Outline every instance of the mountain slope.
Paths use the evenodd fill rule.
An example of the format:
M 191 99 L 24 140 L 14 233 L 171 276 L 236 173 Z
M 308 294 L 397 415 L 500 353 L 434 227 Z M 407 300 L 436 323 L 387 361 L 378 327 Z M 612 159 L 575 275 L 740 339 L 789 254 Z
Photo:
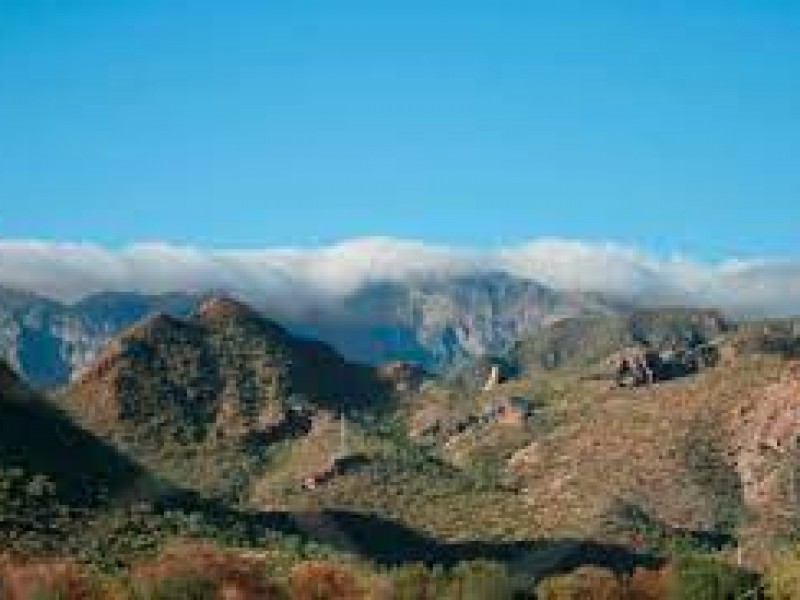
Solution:
M 63 500 L 84 505 L 98 502 L 101 492 L 112 496 L 124 488 L 129 491 L 147 478 L 141 469 L 90 433 L 75 425 L 68 417 L 37 394 L 26 387 L 5 363 L 0 362 L 0 404 L 2 415 L 0 419 L 0 467 L 6 472 L 10 469 L 20 469 L 27 474 L 43 476 L 53 483 L 59 495 Z
M 569 366 L 580 367 L 601 361 L 616 352 L 627 347 L 643 344 L 664 348 L 673 345 L 688 345 L 710 342 L 733 330 L 734 326 L 718 311 L 680 308 L 637 310 L 619 315 L 589 316 L 563 319 L 519 340 L 508 354 L 508 361 L 520 370 L 550 369 Z
M 123 529 L 137 520 L 130 517 L 136 506 L 162 499 L 176 498 L 177 489 L 166 484 L 105 442 L 75 424 L 63 413 L 24 385 L 4 363 L 0 363 L 0 545 L 5 551 L 29 555 L 68 553 L 111 560 L 112 547 L 123 547 L 126 540 L 110 540 L 107 532 L 115 527 Z M 156 524 L 142 537 L 152 546 L 160 525 Z M 139 540 L 133 540 L 130 547 L 135 547 Z
M 217 298 L 205 301 L 189 319 L 179 319 L 162 314 L 153 315 L 129 329 L 110 343 L 98 359 L 78 376 L 60 400 L 86 426 L 141 457 L 152 469 L 168 471 L 181 482 L 212 491 L 216 488 L 244 485 L 249 472 L 261 464 L 270 445 L 285 438 L 303 434 L 312 415 L 320 411 L 335 412 L 369 408 L 379 411 L 385 409 L 389 400 L 388 388 L 372 368 L 347 362 L 327 344 L 300 339 L 245 305 L 231 299 Z
M 407 417 L 411 429 L 428 444 L 434 444 L 449 463 L 465 468 L 483 468 L 518 491 L 518 501 L 526 505 L 529 516 L 518 527 L 534 524 L 540 534 L 625 543 L 642 533 L 654 547 L 684 535 L 694 543 L 712 543 L 739 537 L 757 563 L 765 550 L 796 528 L 799 492 L 797 438 L 800 431 L 800 330 L 792 320 L 730 325 L 713 312 L 670 310 L 638 313 L 632 317 L 562 321 L 524 342 L 515 355 L 522 369 L 519 374 L 487 391 L 444 380 L 425 389 L 409 406 Z M 680 377 L 634 388 L 618 388 L 611 379 L 595 376 L 614 371 L 607 358 L 628 344 L 647 341 L 657 346 L 687 339 L 714 340 L 721 357 L 717 364 Z M 502 419 L 487 408 L 509 403 L 509 399 L 524 399 L 530 408 L 524 420 Z M 558 349 L 557 360 L 546 360 Z
M 518 448 L 508 460 L 507 469 L 522 485 L 531 510 L 553 531 L 579 531 L 598 537 L 627 531 L 628 535 L 644 523 L 631 522 L 620 510 L 624 506 L 634 507 L 653 522 L 675 530 L 744 534 L 745 527 L 757 527 L 766 539 L 789 524 L 784 518 L 788 500 L 786 489 L 769 482 L 769 466 L 788 460 L 769 448 L 774 436 L 785 441 L 794 422 L 795 403 L 787 401 L 789 389 L 797 389 L 789 365 L 775 356 L 743 356 L 735 364 L 716 367 L 690 377 L 631 390 L 610 388 L 603 382 L 558 379 L 559 396 L 551 407 L 560 426 Z M 788 389 L 780 394 L 775 388 L 777 379 Z M 770 423 L 783 421 L 783 431 Z
M 114 447 L 78 425 L 41 395 L 27 387 L 5 363 L 0 360 L 0 546 L 3 550 L 2 566 L 7 568 L 9 556 L 88 562 L 99 568 L 117 570 L 122 566 L 152 553 L 175 539 L 203 537 L 221 543 L 250 546 L 267 542 L 282 548 L 281 532 L 300 533 L 287 516 L 249 513 L 173 484 L 154 474 Z M 33 582 L 46 575 L 47 571 L 38 571 Z

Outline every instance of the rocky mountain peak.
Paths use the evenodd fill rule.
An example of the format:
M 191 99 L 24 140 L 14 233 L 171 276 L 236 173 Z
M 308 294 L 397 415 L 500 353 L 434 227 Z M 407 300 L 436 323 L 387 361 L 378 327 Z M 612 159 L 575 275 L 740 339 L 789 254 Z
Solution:
M 312 405 L 340 408 L 347 405 L 375 401 L 381 398 L 380 384 L 370 368 L 349 363 L 327 345 L 295 337 L 241 302 L 217 298 L 205 302 L 188 320 L 161 313 L 147 317 L 113 340 L 90 367 L 66 391 L 65 398 L 81 419 L 99 431 L 112 436 L 143 428 L 154 438 L 189 435 L 193 441 L 233 435 L 239 437 L 261 432 L 265 425 L 277 422 L 293 398 L 301 396 Z
M 243 302 L 228 296 L 213 296 L 204 300 L 198 307 L 194 314 L 195 318 L 202 321 L 211 322 L 235 319 L 259 319 L 263 317 L 254 309 Z

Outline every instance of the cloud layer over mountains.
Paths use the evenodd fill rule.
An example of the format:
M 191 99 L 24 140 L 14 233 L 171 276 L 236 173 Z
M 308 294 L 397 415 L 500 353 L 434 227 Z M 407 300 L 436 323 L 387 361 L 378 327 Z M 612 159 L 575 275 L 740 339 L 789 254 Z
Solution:
M 634 248 L 611 243 L 593 243 L 560 239 L 540 239 L 518 246 L 488 251 L 432 245 L 422 242 L 384 238 L 360 238 L 320 249 L 210 250 L 157 243 L 139 244 L 115 251 L 97 245 L 21 240 L 0 240 L 0 283 L 69 302 L 98 291 L 134 291 L 146 293 L 226 291 L 256 303 L 291 312 L 304 310 L 314 305 L 334 307 L 338 300 L 375 281 L 406 281 L 421 277 L 470 275 L 500 271 L 517 277 L 533 279 L 559 290 L 596 292 L 647 304 L 679 304 L 720 307 L 736 314 L 763 315 L 800 314 L 800 259 L 732 260 L 711 264 L 680 257 L 663 259 Z

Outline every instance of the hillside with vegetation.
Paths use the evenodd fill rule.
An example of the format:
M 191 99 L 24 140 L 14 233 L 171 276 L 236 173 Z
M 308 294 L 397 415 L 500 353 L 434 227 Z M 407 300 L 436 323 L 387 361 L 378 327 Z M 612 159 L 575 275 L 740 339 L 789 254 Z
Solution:
M 796 321 L 733 324 L 713 311 L 668 310 L 561 320 L 524 339 L 507 356 L 484 358 L 445 377 L 433 376 L 411 363 L 395 362 L 376 369 L 347 361 L 329 346 L 297 337 L 238 301 L 211 298 L 185 319 L 154 313 L 117 336 L 74 382 L 50 399 L 30 390 L 7 366 L 0 369 L 4 539 L 12 553 L 0 566 L 7 582 L 35 567 L 52 574 L 55 588 L 67 580 L 133 598 L 141 587 L 177 586 L 174 597 L 218 598 L 226 586 L 254 586 L 241 598 L 257 598 L 267 588 L 277 597 L 304 598 L 303 586 L 331 585 L 330 598 L 459 597 L 466 580 L 487 598 L 546 598 L 647 598 L 693 598 L 697 586 L 725 586 L 729 593 L 785 585 L 798 523 L 797 437 L 800 391 Z M 711 347 L 713 359 L 655 380 L 623 385 L 616 376 L 621 351 L 634 347 L 676 356 Z
M 515 493 L 517 502 L 525 506 L 522 519 L 506 508 L 508 530 L 526 528 L 546 536 L 567 536 L 627 544 L 636 539 L 654 551 L 683 536 L 716 547 L 741 545 L 740 558 L 759 564 L 796 531 L 798 508 L 795 473 L 800 456 L 795 452 L 800 410 L 800 372 L 797 365 L 796 326 L 790 320 L 736 325 L 721 320 L 714 312 L 656 311 L 618 318 L 564 321 L 519 344 L 499 368 L 514 365 L 510 376 L 488 388 L 466 385 L 464 378 L 430 385 L 406 407 L 410 434 L 449 464 L 487 476 Z M 648 347 L 713 346 L 715 361 L 669 379 L 632 387 L 620 387 L 615 378 L 615 355 L 622 348 L 637 344 Z M 561 351 L 555 363 L 543 360 L 554 347 Z
M 636 345 L 646 345 L 658 348 L 710 342 L 733 330 L 735 325 L 717 310 L 697 310 L 682 308 L 665 308 L 661 309 L 640 309 L 618 315 L 592 316 L 562 319 L 534 334 L 522 337 L 508 354 L 507 358 L 517 369 L 525 371 L 574 367 L 578 368 L 591 366 L 608 358 L 621 349 Z
M 191 492 L 168 483 L 77 424 L 40 394 L 29 389 L 7 365 L 0 363 L 0 523 L 0 543 L 5 553 L 21 556 L 59 556 L 109 567 L 144 552 L 153 551 L 169 538 L 178 535 L 191 534 L 192 530 L 221 533 L 220 525 L 236 517 L 215 511 Z
M 374 369 L 346 361 L 328 345 L 296 337 L 242 303 L 225 298 L 211 298 L 186 320 L 160 313 L 152 315 L 127 330 L 109 344 L 101 355 L 60 396 L 60 402 L 79 422 L 173 481 L 230 498 L 242 492 L 255 472 L 267 462 L 269 449 L 283 440 L 305 435 L 317 415 L 346 413 L 363 408 L 378 412 L 387 410 L 391 402 L 389 382 L 380 378 Z

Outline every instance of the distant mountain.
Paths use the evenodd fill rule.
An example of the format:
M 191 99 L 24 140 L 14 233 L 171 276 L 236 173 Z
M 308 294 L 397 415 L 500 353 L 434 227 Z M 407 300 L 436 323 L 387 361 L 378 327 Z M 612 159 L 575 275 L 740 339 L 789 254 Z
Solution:
M 345 299 L 339 313 L 321 316 L 317 321 L 305 324 L 311 333 L 334 344 L 348 357 L 374 363 L 397 359 L 418 361 L 429 370 L 442 371 L 483 355 L 498 355 L 507 351 L 516 340 L 560 319 L 582 315 L 605 315 L 618 313 L 620 308 L 611 303 L 590 295 L 557 292 L 538 283 L 497 272 L 478 275 L 430 278 L 404 283 L 376 282 L 360 289 Z
M 358 290 L 343 300 L 302 318 L 284 319 L 272 309 L 268 298 L 258 305 L 259 310 L 280 322 L 291 331 L 331 343 L 349 359 L 375 364 L 397 360 L 414 360 L 430 371 L 442 371 L 478 356 L 500 354 L 508 350 L 517 339 L 559 319 L 572 316 L 615 314 L 620 308 L 594 296 L 556 292 L 537 283 L 500 273 L 478 275 L 430 278 L 404 283 L 375 282 Z M 38 386 L 49 387 L 63 384 L 95 358 L 108 340 L 147 315 L 158 312 L 178 317 L 188 316 L 203 298 L 184 294 L 148 295 L 114 292 L 93 295 L 75 304 L 63 304 L 28 293 L 0 287 L 0 354 L 28 381 Z
M 212 487 L 242 475 L 247 457 L 257 457 L 266 446 L 287 436 L 300 435 L 309 424 L 306 420 L 317 411 L 336 413 L 373 406 L 379 410 L 387 400 L 389 384 L 380 379 L 375 369 L 346 361 L 328 344 L 299 338 L 242 303 L 224 297 L 206 300 L 189 318 L 182 319 L 161 313 L 147 317 L 112 340 L 96 360 L 84 369 L 61 396 L 61 401 L 85 426 L 144 459 L 145 463 L 157 470 L 172 462 L 179 480 L 200 487 Z M 195 467 L 199 464 L 218 472 L 205 476 Z M 205 480 L 191 480 L 195 474 Z
M 197 298 L 181 294 L 149 296 L 132 293 L 108 293 L 91 296 L 75 304 L 67 305 L 26 292 L 0 287 L 0 357 L 4 359 L 30 383 L 46 387 L 66 383 L 71 375 L 93 359 L 110 337 L 152 312 L 159 311 L 177 315 L 188 315 L 197 303 Z

